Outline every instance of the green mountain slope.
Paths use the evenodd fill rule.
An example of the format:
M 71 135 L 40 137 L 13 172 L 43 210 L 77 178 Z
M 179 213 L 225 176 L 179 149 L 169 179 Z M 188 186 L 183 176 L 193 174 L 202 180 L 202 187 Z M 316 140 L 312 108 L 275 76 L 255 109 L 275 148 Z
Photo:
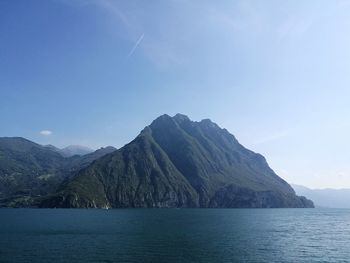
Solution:
M 44 207 L 313 207 L 313 203 L 305 198 L 296 196 L 293 189 L 270 169 L 264 157 L 245 148 L 226 130 L 221 128 L 209 120 L 204 120 L 200 122 L 194 122 L 185 116 L 179 114 L 173 117 L 166 115 L 159 117 L 143 130 L 137 138 L 122 148 L 93 162 L 90 166 L 82 170 L 73 178 L 62 185 L 59 192 L 47 198 L 40 204 Z
M 43 146 L 19 137 L 2 137 L 0 140 L 0 206 L 29 206 L 33 204 L 33 198 L 55 192 L 63 180 L 72 176 L 78 171 L 100 157 L 115 150 L 113 147 L 106 147 L 89 154 L 82 156 L 74 156 L 70 158 L 65 158 L 58 152 L 54 146 Z
M 16 194 L 25 195 L 31 195 L 42 194 L 49 190 L 50 186 L 49 185 L 57 175 L 63 174 L 66 161 L 60 154 L 23 138 L 15 137 L 7 137 L 3 138 L 0 138 L 0 193 L 1 197 L 5 197 Z

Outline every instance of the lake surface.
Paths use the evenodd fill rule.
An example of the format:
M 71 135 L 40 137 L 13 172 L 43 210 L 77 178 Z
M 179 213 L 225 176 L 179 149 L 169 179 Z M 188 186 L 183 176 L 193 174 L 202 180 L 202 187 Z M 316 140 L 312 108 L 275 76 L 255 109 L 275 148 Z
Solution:
M 54 262 L 350 262 L 350 210 L 344 209 L 117 209 L 113 210 L 61 209 L 0 209 L 0 262 L 41 262 L 45 263 Z

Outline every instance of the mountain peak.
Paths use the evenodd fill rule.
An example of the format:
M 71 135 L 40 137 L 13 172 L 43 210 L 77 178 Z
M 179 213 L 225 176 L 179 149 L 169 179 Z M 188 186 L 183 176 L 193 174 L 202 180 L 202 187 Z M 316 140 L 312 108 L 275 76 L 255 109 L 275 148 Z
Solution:
M 168 120 L 172 119 L 178 121 L 190 120 L 191 119 L 187 116 L 183 114 L 178 113 L 173 116 L 173 117 L 167 114 L 163 114 L 158 117 L 153 121 L 156 122 L 154 121 L 164 120 Z
M 79 145 L 70 145 L 60 150 L 60 152 L 63 156 L 68 157 L 70 157 L 74 155 L 84 155 L 93 152 L 94 150 L 88 147 Z
M 190 121 L 189 117 L 183 114 L 178 113 L 172 118 L 176 120 L 177 121 L 181 121 L 179 122 L 186 121 Z
M 209 127 L 216 128 L 220 128 L 217 124 L 213 122 L 208 118 L 201 120 L 200 123 Z
M 172 117 L 167 114 L 163 114 L 161 115 L 155 119 L 154 119 L 152 123 L 162 122 L 163 121 L 167 121 L 172 119 Z

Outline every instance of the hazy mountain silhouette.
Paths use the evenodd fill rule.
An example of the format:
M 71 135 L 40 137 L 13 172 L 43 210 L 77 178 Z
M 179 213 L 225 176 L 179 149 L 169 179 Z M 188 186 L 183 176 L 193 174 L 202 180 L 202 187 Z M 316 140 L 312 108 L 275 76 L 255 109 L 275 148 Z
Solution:
M 302 186 L 293 184 L 292 186 L 298 195 L 302 195 L 313 200 L 314 204 L 319 207 L 340 208 L 350 208 L 350 189 L 329 189 L 331 188 L 323 189 L 312 189 Z

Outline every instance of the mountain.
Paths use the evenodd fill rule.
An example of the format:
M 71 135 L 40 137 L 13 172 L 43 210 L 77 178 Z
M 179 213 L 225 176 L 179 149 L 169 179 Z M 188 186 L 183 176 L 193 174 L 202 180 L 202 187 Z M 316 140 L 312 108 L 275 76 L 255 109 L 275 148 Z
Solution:
M 22 199 L 24 198 L 21 197 L 45 194 L 55 190 L 53 185 L 57 185 L 60 180 L 56 180 L 65 173 L 64 168 L 66 164 L 65 158 L 58 153 L 50 149 L 20 137 L 5 137 L 0 139 L 0 203 L 3 203 L 2 199 L 17 196 Z
M 0 140 L 0 206 L 29 206 L 33 202 L 33 198 L 40 196 L 44 196 L 50 193 L 57 191 L 57 187 L 66 179 L 71 177 L 82 168 L 87 166 L 92 162 L 102 156 L 115 150 L 112 146 L 100 149 L 92 153 L 82 156 L 75 156 L 68 158 L 63 157 L 55 147 L 51 145 L 47 146 L 40 145 L 20 137 L 2 137 Z
M 94 150 L 89 148 L 85 146 L 77 145 L 70 145 L 66 147 L 60 150 L 59 149 L 59 154 L 60 152 L 62 156 L 66 157 L 70 157 L 76 155 L 82 156 L 90 153 L 94 152 Z
M 162 115 L 142 130 L 140 134 L 131 142 L 120 149 L 104 156 L 78 172 L 76 176 L 63 184 L 57 193 L 48 197 L 41 203 L 41 207 L 111 207 L 115 208 L 122 207 L 245 207 L 249 208 L 278 207 L 313 207 L 313 203 L 305 198 L 297 196 L 289 184 L 275 174 L 273 170 L 269 167 L 264 157 L 245 148 L 225 129 L 221 129 L 218 125 L 207 119 L 197 122 L 192 121 L 185 115 L 178 114 L 173 117 Z
M 85 146 L 75 145 L 70 145 L 66 147 L 61 149 L 49 144 L 44 146 L 47 149 L 58 153 L 64 157 L 71 157 L 76 155 L 78 156 L 82 156 L 93 153 L 94 151 L 94 150 L 90 148 Z M 113 148 L 112 146 L 108 146 L 108 147 L 112 147 Z
M 55 152 L 60 153 L 61 149 L 60 149 L 53 145 L 49 144 L 48 145 L 44 145 L 44 147 L 50 150 Z
M 94 161 L 102 157 L 103 156 L 113 152 L 117 150 L 117 149 L 111 146 L 106 146 L 108 147 L 103 147 L 93 152 L 86 154 L 82 156 L 78 156 L 76 155 L 71 157 L 70 160 L 69 169 L 72 171 L 77 171 L 87 166 Z
M 297 194 L 305 196 L 308 198 L 312 199 L 317 207 L 338 208 L 350 208 L 350 189 L 311 189 L 303 186 L 297 185 L 292 185 L 293 189 L 295 190 Z

